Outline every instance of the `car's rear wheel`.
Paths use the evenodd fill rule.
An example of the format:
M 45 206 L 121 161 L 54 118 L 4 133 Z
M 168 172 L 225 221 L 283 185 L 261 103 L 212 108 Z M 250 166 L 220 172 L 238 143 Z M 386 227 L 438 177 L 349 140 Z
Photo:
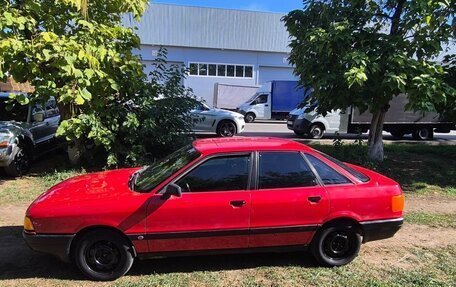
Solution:
M 432 128 L 422 127 L 423 128 L 419 128 L 413 131 L 412 136 L 415 140 L 423 140 L 432 139 L 434 135 L 433 133 L 433 129 Z
M 224 120 L 219 123 L 217 129 L 217 134 L 222 137 L 233 137 L 236 133 L 236 126 L 234 122 L 228 120 Z
M 318 232 L 312 243 L 311 250 L 314 256 L 319 263 L 325 266 L 338 266 L 350 263 L 357 255 L 359 251 L 361 243 L 361 236 L 353 226 L 343 226 L 331 226 L 325 227 Z
M 8 176 L 15 177 L 21 176 L 25 174 L 30 170 L 31 162 L 31 158 L 29 153 L 26 148 L 20 147 L 19 148 L 19 149 L 10 165 L 4 168 L 5 172 Z
M 120 236 L 116 232 L 108 230 L 90 231 L 77 241 L 74 252 L 74 259 L 76 264 L 83 274 L 94 280 L 103 281 L 107 281 L 114 280 L 126 274 L 130 269 L 133 263 L 134 259 L 132 247 L 128 241 Z
M 255 118 L 255 114 L 253 113 L 247 113 L 244 117 L 244 119 L 246 123 L 250 123 L 254 122 Z

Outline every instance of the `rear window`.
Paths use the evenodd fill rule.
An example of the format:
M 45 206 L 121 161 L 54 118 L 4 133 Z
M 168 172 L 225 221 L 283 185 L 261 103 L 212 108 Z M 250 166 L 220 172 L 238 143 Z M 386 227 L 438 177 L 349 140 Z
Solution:
M 349 173 L 358 179 L 363 182 L 367 182 L 371 179 L 369 177 L 362 173 L 348 166 L 342 162 L 328 155 L 321 152 L 318 153 L 320 154 L 337 165 L 342 168 Z

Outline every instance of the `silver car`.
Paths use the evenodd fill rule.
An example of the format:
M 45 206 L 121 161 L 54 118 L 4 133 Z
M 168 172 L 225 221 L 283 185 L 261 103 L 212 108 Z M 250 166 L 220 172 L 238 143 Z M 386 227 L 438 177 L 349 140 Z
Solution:
M 209 107 L 206 103 L 202 102 L 197 102 L 195 108 L 190 111 L 192 116 L 197 119 L 195 124 L 192 130 L 196 133 L 202 132 L 206 132 L 215 133 L 222 137 L 231 137 L 242 132 L 244 130 L 245 126 L 244 116 L 242 114 L 226 110 L 214 108 Z
M 24 174 L 29 170 L 32 160 L 40 155 L 57 147 L 57 142 L 55 134 L 60 122 L 60 114 L 55 99 L 52 98 L 43 105 L 39 103 L 26 105 L 22 105 L 17 102 L 9 103 L 9 97 L 10 93 L 0 93 L 0 169 L 2 169 L 10 176 L 20 176 Z

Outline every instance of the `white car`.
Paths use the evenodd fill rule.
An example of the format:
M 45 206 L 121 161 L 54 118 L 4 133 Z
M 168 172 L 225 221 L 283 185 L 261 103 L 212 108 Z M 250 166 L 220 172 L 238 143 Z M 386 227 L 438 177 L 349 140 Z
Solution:
M 190 111 L 192 115 L 198 119 L 193 128 L 192 131 L 196 133 L 203 132 L 207 132 L 216 133 L 222 137 L 231 137 L 242 132 L 244 130 L 245 126 L 244 116 L 242 114 L 226 110 L 214 108 L 209 107 L 208 105 L 202 102 L 198 102 L 195 108 Z

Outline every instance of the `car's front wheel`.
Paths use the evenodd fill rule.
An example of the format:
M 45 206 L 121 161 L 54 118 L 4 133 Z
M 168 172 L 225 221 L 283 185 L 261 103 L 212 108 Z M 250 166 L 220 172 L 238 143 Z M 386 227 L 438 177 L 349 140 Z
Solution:
M 237 128 L 234 122 L 227 120 L 225 120 L 220 122 L 217 128 L 217 134 L 222 137 L 233 137 L 236 133 Z
M 255 114 L 250 112 L 248 113 L 244 116 L 244 118 L 246 123 L 250 123 L 254 122 L 255 118 Z
M 74 256 L 75 263 L 84 275 L 94 280 L 103 281 L 107 281 L 114 280 L 126 274 L 130 269 L 134 261 L 133 250 L 128 241 L 120 236 L 116 232 L 108 230 L 100 230 L 98 231 L 91 231 L 84 235 L 76 244 Z
M 314 256 L 319 263 L 325 266 L 341 266 L 350 263 L 357 255 L 359 251 L 361 243 L 361 236 L 353 226 L 328 226 L 318 232 L 312 243 L 311 250 Z
M 8 176 L 15 177 L 21 176 L 25 174 L 30 170 L 31 164 L 31 158 L 29 153 L 26 148 L 20 147 L 16 154 L 10 165 L 4 168 L 5 171 Z

